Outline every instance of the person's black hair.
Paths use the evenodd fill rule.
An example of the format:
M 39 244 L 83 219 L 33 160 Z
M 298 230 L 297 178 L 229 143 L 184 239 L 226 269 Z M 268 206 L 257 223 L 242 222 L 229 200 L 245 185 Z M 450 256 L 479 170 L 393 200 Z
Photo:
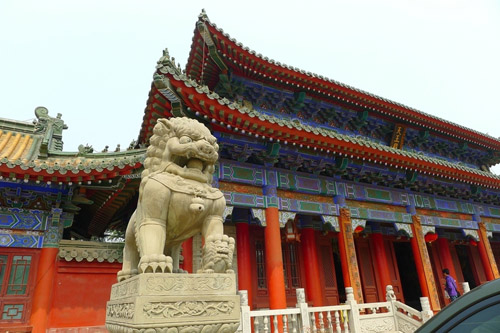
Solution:
M 449 274 L 449 269 L 448 268 L 444 268 L 442 271 L 443 273 L 449 275 L 450 273 Z

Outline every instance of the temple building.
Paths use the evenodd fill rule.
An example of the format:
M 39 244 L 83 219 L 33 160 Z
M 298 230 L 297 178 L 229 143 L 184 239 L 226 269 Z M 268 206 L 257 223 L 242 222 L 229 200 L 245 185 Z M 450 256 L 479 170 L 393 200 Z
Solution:
M 219 28 L 202 11 L 196 23 L 190 54 L 185 69 L 181 69 L 165 50 L 157 64 L 137 140 L 127 148 L 99 152 L 81 145 L 78 152 L 63 152 L 61 139 L 66 126 L 60 114 L 53 118 L 43 106 L 35 110 L 37 121 L 30 123 L 4 119 L 0 121 L 0 330 L 14 326 L 18 331 L 55 332 L 70 327 L 104 326 L 105 305 L 121 262 L 121 244 L 102 241 L 122 233 L 137 203 L 142 163 L 157 118 L 191 117 L 205 124 L 218 139 L 220 160 L 213 181 L 226 197 L 225 232 L 236 239 L 235 267 L 239 289 L 248 291 L 250 307 L 278 309 L 296 304 L 295 289 L 304 287 L 310 306 L 335 305 L 345 301 L 345 287 L 352 287 L 357 301 L 374 302 L 385 300 L 385 285 L 392 285 L 398 299 L 418 309 L 420 296 L 428 296 L 433 310 L 438 311 L 449 302 L 444 296 L 442 270 L 447 267 L 460 286 L 466 281 L 471 288 L 500 277 L 500 177 L 490 172 L 490 167 L 500 162 L 500 140 L 333 80 L 267 58 L 246 47 Z M 183 246 L 183 269 L 193 272 L 199 267 L 201 236 L 195 236 Z

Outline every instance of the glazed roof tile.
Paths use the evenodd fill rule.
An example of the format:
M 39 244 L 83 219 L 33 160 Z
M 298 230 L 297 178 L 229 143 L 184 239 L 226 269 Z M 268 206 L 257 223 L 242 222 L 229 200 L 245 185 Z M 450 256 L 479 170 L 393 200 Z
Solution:
M 457 128 L 471 133 L 478 138 L 486 138 L 488 143 L 488 147 L 500 150 L 500 139 L 494 137 L 469 128 L 436 116 L 431 115 L 409 106 L 388 99 L 354 87 L 332 79 L 292 66 L 287 65 L 269 58 L 245 46 L 240 42 L 233 38 L 227 33 L 209 20 L 205 12 L 203 10 L 199 17 L 198 22 L 206 23 L 226 38 L 244 51 L 260 59 L 264 62 L 307 76 L 311 78 L 318 79 L 326 83 L 330 83 L 360 94 L 366 97 L 370 97 L 375 99 L 414 113 L 424 122 L 426 118 L 435 123 L 444 123 L 439 126 L 441 131 L 451 136 L 456 136 L 456 130 Z M 482 146 L 486 146 L 484 140 L 479 140 L 482 142 L 473 142 Z M 195 42 L 195 38 L 193 38 L 193 46 Z M 409 116 L 408 112 L 406 112 L 406 116 Z
M 29 160 L 37 149 L 41 137 L 38 135 L 23 133 L 5 130 L 0 130 L 0 158 L 4 159 L 15 160 L 19 159 L 24 160 Z
M 199 94 L 199 99 L 206 99 L 215 101 L 221 106 L 252 118 L 257 118 L 263 122 L 272 124 L 276 124 L 284 128 L 294 129 L 300 132 L 312 133 L 318 136 L 331 138 L 353 144 L 358 147 L 360 151 L 366 150 L 361 147 L 367 147 L 379 152 L 384 152 L 389 154 L 391 162 L 387 162 L 388 159 L 381 156 L 369 155 L 371 160 L 377 161 L 406 169 L 417 169 L 428 170 L 424 173 L 440 174 L 446 178 L 461 178 L 454 171 L 458 170 L 468 175 L 464 181 L 473 183 L 478 182 L 477 176 L 486 179 L 482 184 L 487 183 L 493 187 L 500 187 L 500 176 L 487 172 L 445 160 L 409 151 L 402 150 L 394 148 L 360 137 L 349 136 L 338 132 L 332 129 L 322 128 L 317 128 L 295 121 L 257 112 L 256 110 L 248 108 L 225 98 L 221 98 L 217 93 L 210 91 L 208 87 L 197 82 L 184 74 L 179 73 L 178 69 L 173 68 L 167 65 L 160 65 L 158 68 L 159 73 L 164 74 L 167 79 L 171 82 L 173 87 L 179 94 L 184 91 L 183 87 L 189 88 L 193 88 L 195 92 Z M 350 155 L 357 155 L 348 151 L 344 150 L 343 154 Z M 305 143 L 305 145 L 313 146 L 313 144 Z

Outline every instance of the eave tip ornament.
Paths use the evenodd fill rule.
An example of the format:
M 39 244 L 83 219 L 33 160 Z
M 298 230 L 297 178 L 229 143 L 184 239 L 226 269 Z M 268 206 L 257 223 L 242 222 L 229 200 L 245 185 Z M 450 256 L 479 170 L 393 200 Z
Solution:
M 142 172 L 137 208 L 130 220 L 126 231 L 122 270 L 118 274 L 118 283 L 112 286 L 111 299 L 107 305 L 106 326 L 110 332 L 132 332 L 144 330 L 148 332 L 235 332 L 239 324 L 240 304 L 236 291 L 236 280 L 232 265 L 235 240 L 223 234 L 223 214 L 227 205 L 222 192 L 211 185 L 219 148 L 215 138 L 205 126 L 196 120 L 187 118 L 158 119 L 153 131 Z M 201 267 L 196 274 L 188 274 L 178 266 L 182 242 L 201 232 L 205 242 L 202 251 Z M 187 314 L 191 305 L 201 309 L 207 307 L 207 311 L 197 311 L 197 315 Z M 214 303 L 221 305 L 216 307 L 218 312 L 214 314 Z M 180 314 L 178 318 L 170 314 Z M 186 310 L 186 316 L 181 314 Z
M 209 21 L 209 19 L 204 8 L 201 11 L 201 12 L 198 17 L 200 19 L 204 21 Z

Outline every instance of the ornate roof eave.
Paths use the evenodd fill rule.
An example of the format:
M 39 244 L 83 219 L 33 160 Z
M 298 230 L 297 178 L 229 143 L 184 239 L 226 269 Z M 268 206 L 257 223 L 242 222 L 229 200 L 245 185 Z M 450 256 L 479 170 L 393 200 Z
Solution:
M 29 181 L 51 183 L 80 184 L 98 182 L 112 179 L 116 177 L 132 173 L 136 169 L 141 168 L 145 157 L 145 149 L 135 149 L 121 152 L 97 153 L 88 153 L 84 154 L 76 153 L 51 153 L 49 157 L 44 159 L 26 160 L 11 160 L 7 158 L 0 159 L 0 176 L 4 179 Z
M 500 140 L 493 137 L 404 105 L 325 77 L 274 61 L 244 46 L 208 20 L 206 14 L 202 12 L 196 26 L 204 25 L 209 34 L 200 32 L 204 29 L 195 28 L 195 35 L 186 67 L 186 73 L 191 74 L 193 70 L 197 72 L 199 78 L 201 68 L 205 68 L 205 73 L 210 72 L 207 65 L 211 61 L 213 70 L 222 72 L 214 60 L 206 61 L 209 57 L 210 52 L 204 52 L 205 61 L 195 66 L 194 61 L 200 62 L 198 52 L 205 47 L 197 45 L 198 41 L 206 45 L 208 36 L 224 59 L 226 65 L 241 72 L 242 74 L 267 84 L 293 90 L 302 89 L 315 98 L 351 104 L 356 109 L 365 109 L 380 113 L 385 116 L 392 117 L 399 121 L 404 121 L 419 127 L 427 128 L 437 132 L 442 135 L 469 142 L 487 149 L 500 150 Z M 231 53 L 220 49 L 221 41 L 226 45 L 226 50 L 230 45 Z M 241 62 L 240 58 L 246 60 Z
M 431 157 L 393 148 L 364 139 L 344 135 L 332 130 L 314 127 L 297 122 L 285 120 L 249 109 L 218 95 L 184 75 L 180 75 L 171 68 L 165 66 L 159 68 L 159 73 L 163 74 L 170 82 L 187 107 L 193 110 L 197 116 L 212 120 L 214 128 L 221 131 L 239 133 L 284 143 L 335 154 L 339 156 L 381 164 L 393 168 L 419 172 L 433 176 L 490 188 L 500 188 L 500 177 L 490 173 Z
M 89 234 L 97 236 L 101 235 L 108 227 L 116 213 L 127 206 L 131 201 L 134 195 L 138 191 L 140 180 L 140 174 L 137 174 L 137 177 L 133 178 L 125 178 L 120 180 L 120 184 L 115 188 L 106 196 L 104 201 L 99 203 L 99 208 L 96 210 L 88 224 L 88 230 Z

